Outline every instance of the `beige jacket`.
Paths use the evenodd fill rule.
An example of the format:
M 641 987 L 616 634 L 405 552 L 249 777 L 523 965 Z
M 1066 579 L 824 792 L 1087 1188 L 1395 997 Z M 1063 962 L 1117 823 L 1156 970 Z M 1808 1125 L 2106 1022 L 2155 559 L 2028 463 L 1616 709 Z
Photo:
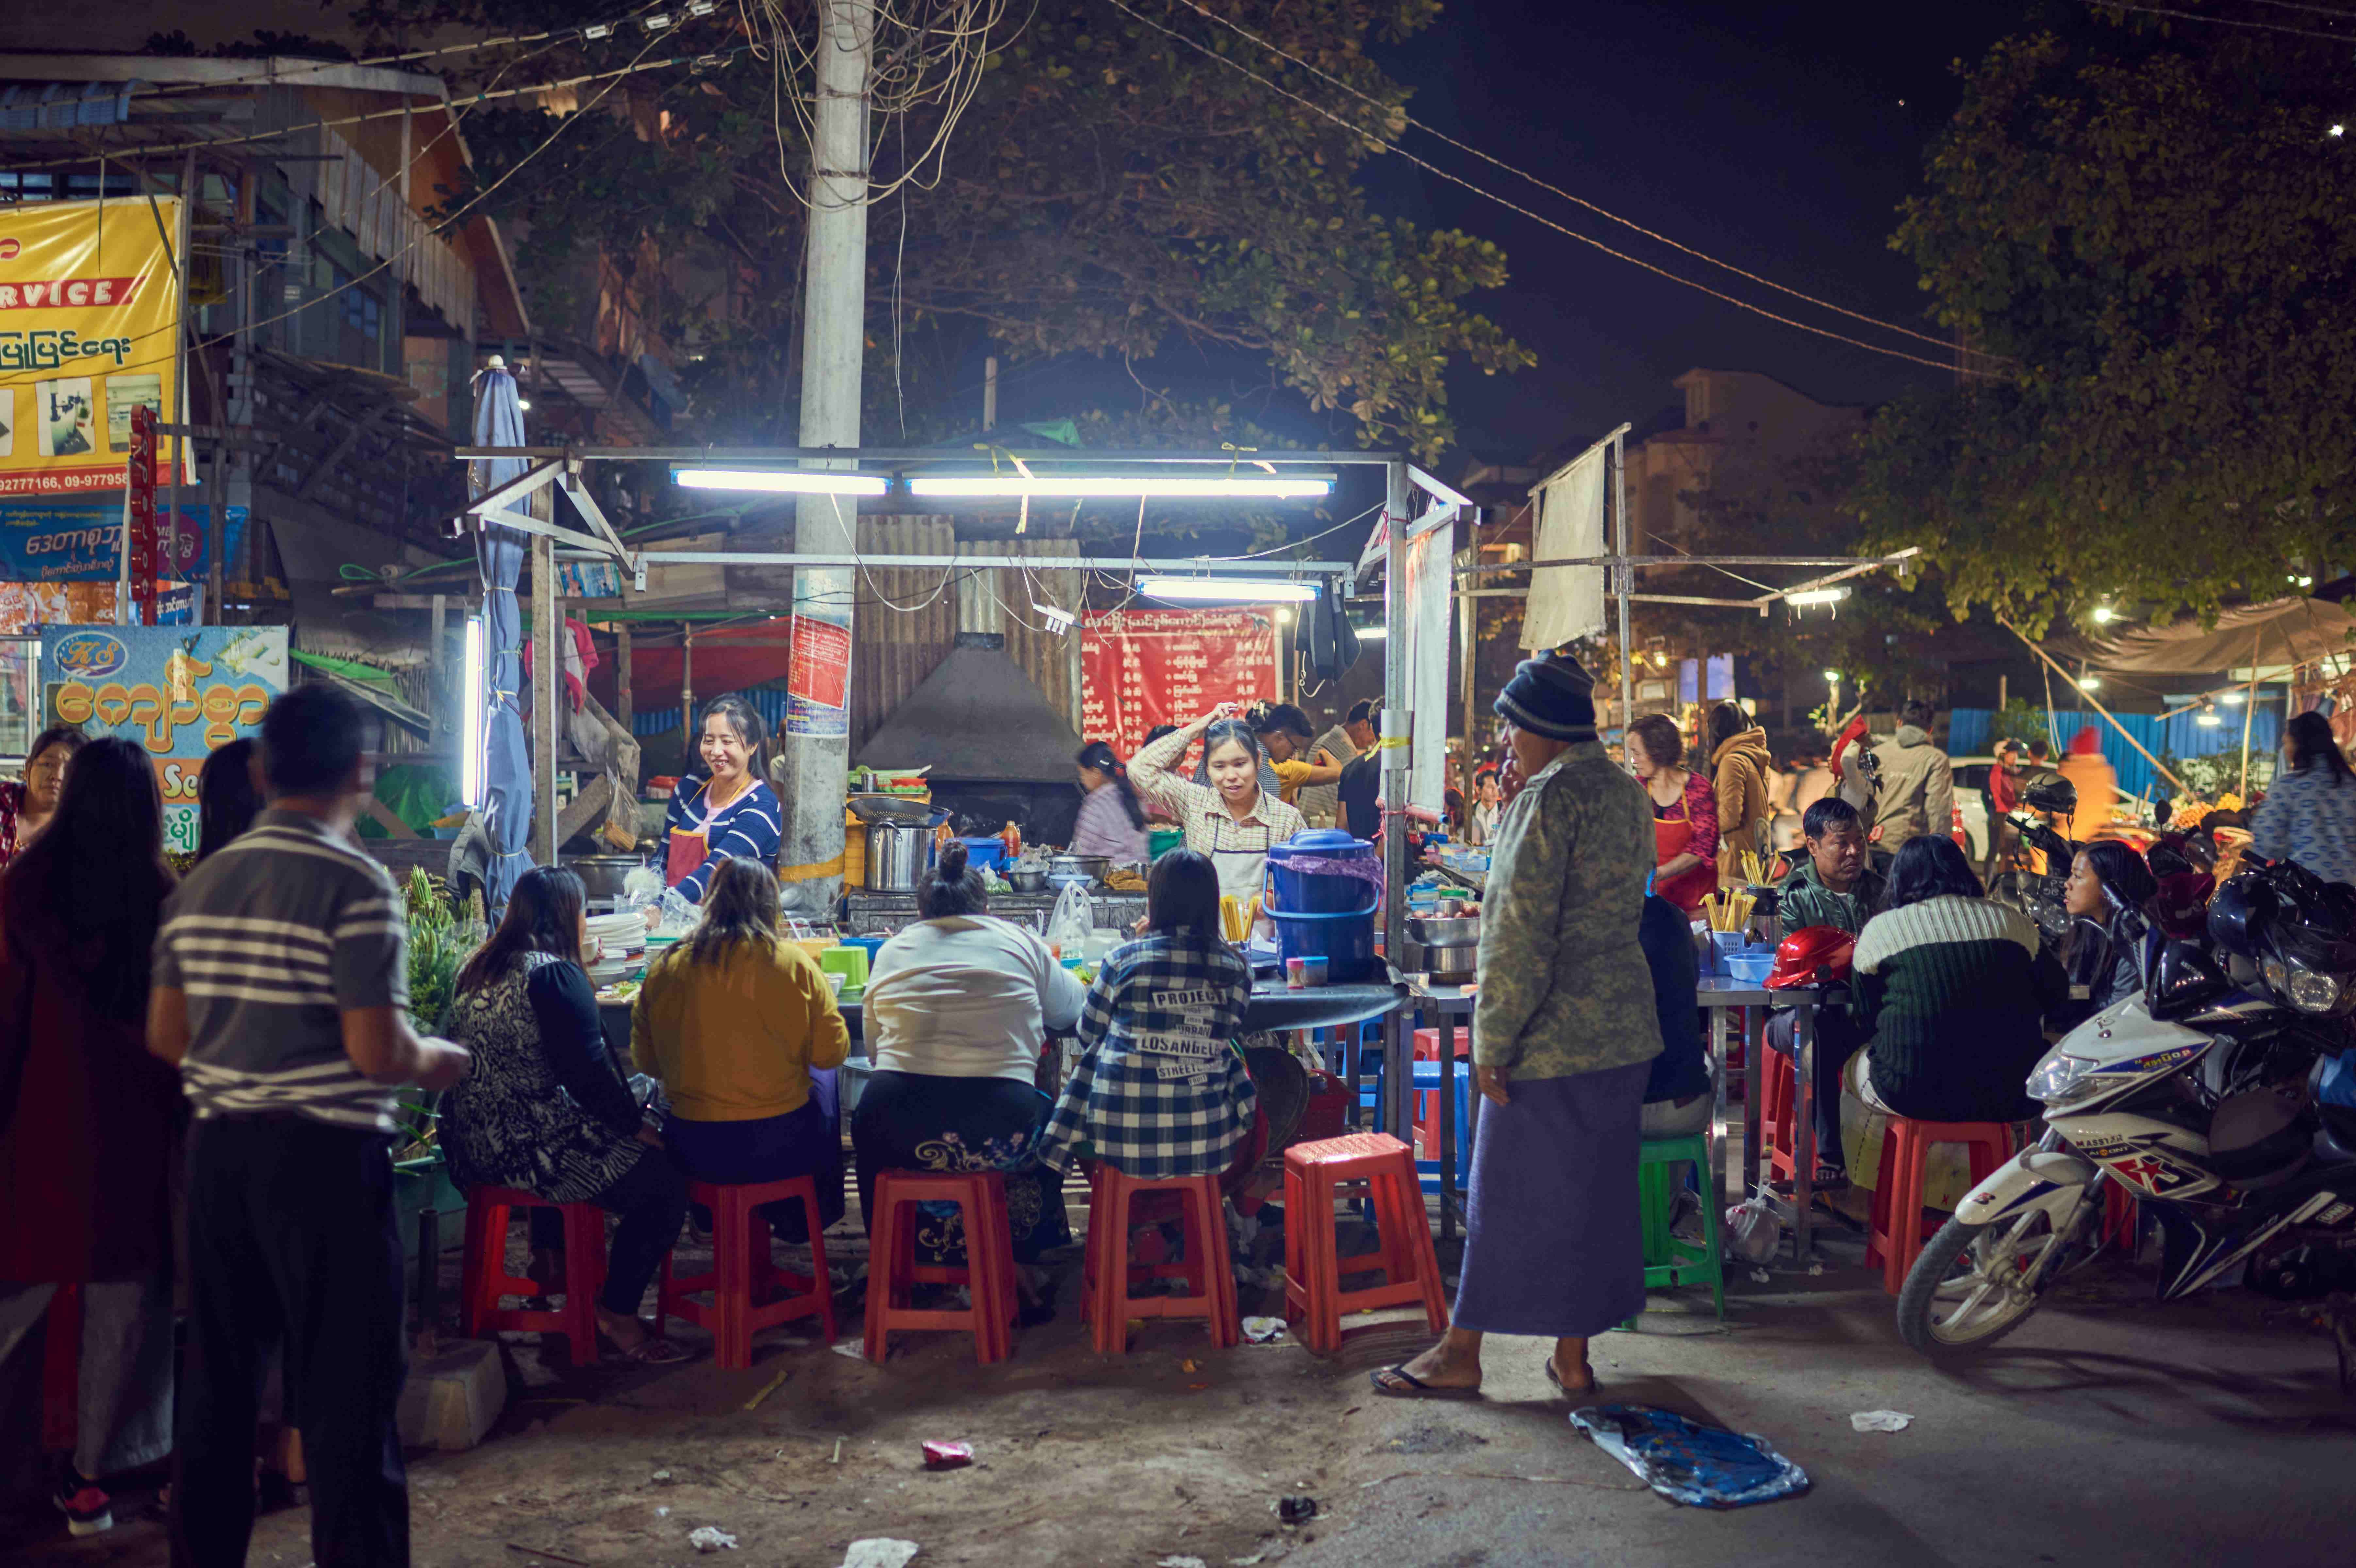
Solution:
M 1754 726 L 1725 741 L 1711 756 L 1720 840 L 1719 862 L 1721 887 L 1740 887 L 1746 882 L 1741 856 L 1743 850 L 1760 851 L 1762 840 L 1756 828 L 1773 816 L 1768 780 L 1772 765 L 1763 729 Z
M 1875 749 L 1881 773 L 1880 787 L 1875 797 L 1873 821 L 1881 830 L 1879 848 L 1892 855 L 1911 838 L 1931 833 L 1948 834 L 1953 830 L 1953 791 L 1950 760 L 1919 726 L 1901 725 L 1891 741 Z

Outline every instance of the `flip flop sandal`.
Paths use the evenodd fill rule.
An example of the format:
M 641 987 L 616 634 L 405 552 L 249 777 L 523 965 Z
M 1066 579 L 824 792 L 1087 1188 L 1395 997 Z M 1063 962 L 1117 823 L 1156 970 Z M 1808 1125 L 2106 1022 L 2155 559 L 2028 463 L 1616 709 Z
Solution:
M 1811 1182 L 1812 1193 L 1825 1193 L 1847 1189 L 1851 1184 L 1844 1168 L 1821 1165 L 1815 1168 Z
M 1387 1397 L 1408 1399 L 1468 1399 L 1480 1397 L 1480 1387 L 1430 1385 L 1406 1371 L 1404 1363 L 1382 1369 L 1369 1374 L 1370 1384 L 1376 1394 Z M 1408 1386 L 1399 1388 L 1385 1381 L 1386 1378 L 1394 1378 Z
M 1571 1400 L 1601 1396 L 1602 1386 L 1590 1369 L 1588 1381 L 1581 1389 L 1570 1390 L 1562 1381 L 1551 1357 L 1544 1364 L 1545 1376 L 1555 1390 Z
M 680 1363 L 689 1359 L 689 1354 L 684 1349 L 650 1331 L 637 1346 L 625 1349 L 601 1330 L 596 1336 L 602 1349 L 625 1360 L 648 1365 L 668 1365 Z

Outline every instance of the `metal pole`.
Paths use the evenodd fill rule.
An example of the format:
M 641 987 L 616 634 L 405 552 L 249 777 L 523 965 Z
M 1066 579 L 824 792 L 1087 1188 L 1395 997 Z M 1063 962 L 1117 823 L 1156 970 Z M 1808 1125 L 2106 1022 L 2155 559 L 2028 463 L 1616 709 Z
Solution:
M 192 402 L 188 395 L 188 373 L 187 315 L 189 240 L 193 220 L 195 152 L 185 153 L 179 183 L 180 221 L 176 260 L 175 371 L 173 398 L 177 406 L 177 417 L 159 408 L 157 422 L 173 416 L 185 427 L 193 423 Z M 180 476 L 190 437 L 183 434 L 172 438 L 166 511 L 170 528 L 176 532 L 179 522 Z
M 1407 464 L 1397 461 L 1387 464 L 1386 517 L 1387 550 L 1384 587 L 1385 622 L 1389 630 L 1385 645 L 1385 704 L 1380 725 L 1383 782 L 1384 952 L 1394 968 L 1402 963 L 1408 868 L 1407 844 L 1412 724 L 1406 658 L 1398 644 L 1408 635 L 1409 613 L 1406 599 L 1409 496 Z M 1383 1018 L 1385 1101 L 1382 1129 L 1406 1139 L 1413 1082 L 1408 1015 L 1396 1008 Z
M 1623 763 L 1626 757 L 1626 735 L 1633 721 L 1633 675 L 1631 600 L 1633 567 L 1623 564 L 1612 568 L 1616 596 L 1622 699 L 1621 716 Z M 1624 434 L 1614 434 L 1612 459 L 1613 507 L 1618 552 L 1624 557 L 1633 553 L 1626 504 L 1624 464 Z
M 691 623 L 681 622 L 680 731 L 683 752 L 682 773 L 691 771 L 697 762 L 691 667 L 692 653 Z
M 799 441 L 804 447 L 855 448 L 860 443 L 868 205 L 868 90 L 874 27 L 873 0 L 820 0 L 817 44 L 810 217 L 805 290 Z M 779 858 L 787 907 L 806 915 L 830 912 L 840 895 L 845 838 L 841 791 L 848 763 L 848 688 L 854 577 L 850 569 L 801 567 L 795 570 L 795 638 L 811 637 L 818 656 L 797 667 L 816 667 L 811 690 L 790 693 L 778 742 L 786 833 Z M 855 550 L 856 503 L 846 508 L 839 496 L 802 496 L 796 504 L 795 548 L 798 551 Z M 839 654 L 844 664 L 841 692 L 832 691 L 833 670 L 818 664 Z
M 999 362 L 995 355 L 986 357 L 982 421 L 982 429 L 986 432 L 994 430 L 997 415 Z

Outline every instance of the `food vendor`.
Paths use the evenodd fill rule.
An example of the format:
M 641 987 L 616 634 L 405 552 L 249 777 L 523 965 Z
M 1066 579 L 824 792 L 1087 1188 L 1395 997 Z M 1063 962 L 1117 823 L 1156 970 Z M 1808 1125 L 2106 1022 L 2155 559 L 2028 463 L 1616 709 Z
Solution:
M 48 825 L 58 808 L 68 763 L 86 740 L 82 731 L 72 725 L 58 725 L 39 733 L 29 747 L 23 783 L 0 783 L 0 868 L 5 866 Z
M 1212 857 L 1223 896 L 1248 901 L 1260 891 L 1269 847 L 1290 839 L 1306 826 L 1300 812 L 1261 787 L 1259 743 L 1236 704 L 1224 703 L 1178 731 L 1145 746 L 1131 760 L 1129 778 L 1141 795 L 1173 812 L 1183 829 L 1186 848 Z M 1208 786 L 1183 780 L 1172 771 L 1188 746 L 1198 737 L 1205 738 Z
M 706 777 L 683 779 L 671 798 L 658 848 L 666 883 L 690 903 L 700 903 L 719 862 L 734 856 L 773 868 L 782 836 L 782 811 L 776 795 L 758 776 L 755 764 L 766 733 L 759 714 L 740 697 L 717 699 L 702 714 L 700 752 Z M 646 911 L 649 925 L 659 923 L 659 903 Z

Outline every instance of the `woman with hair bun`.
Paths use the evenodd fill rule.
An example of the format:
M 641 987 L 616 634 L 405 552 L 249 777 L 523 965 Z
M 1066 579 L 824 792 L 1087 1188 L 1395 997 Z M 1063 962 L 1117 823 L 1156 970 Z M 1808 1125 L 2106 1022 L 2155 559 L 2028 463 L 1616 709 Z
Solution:
M 919 918 L 895 934 L 875 954 L 862 1003 L 873 1069 L 852 1117 L 852 1141 L 863 1213 L 872 1214 L 874 1182 L 883 1169 L 1005 1172 L 1013 1254 L 1025 1266 L 1070 1238 L 1057 1176 L 1039 1167 L 1036 1147 L 1052 1104 L 1035 1083 L 1045 1033 L 1076 1026 L 1087 993 L 1033 932 L 989 913 L 986 886 L 961 842 L 950 840 L 916 890 Z M 963 1258 L 962 1218 L 919 1226 L 917 1250 L 926 1260 L 954 1264 Z M 1034 1275 L 1024 1285 L 1035 1296 Z

